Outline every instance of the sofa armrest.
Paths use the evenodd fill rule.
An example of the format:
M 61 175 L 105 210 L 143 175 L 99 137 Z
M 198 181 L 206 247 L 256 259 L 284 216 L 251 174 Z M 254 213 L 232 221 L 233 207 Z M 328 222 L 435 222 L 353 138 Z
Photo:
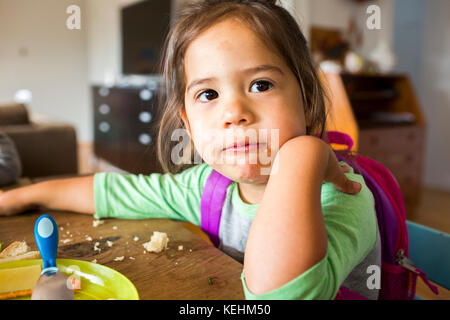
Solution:
M 32 123 L 27 125 L 16 125 L 0 126 L 0 131 L 5 133 L 14 141 L 22 163 L 22 175 L 29 178 L 55 175 L 74 174 L 78 174 L 77 143 L 76 132 L 74 127 L 68 124 L 52 123 Z
M 30 121 L 27 108 L 24 104 L 14 103 L 10 103 L 8 104 L 4 104 L 0 105 L 0 126 L 12 125 L 16 125 L 29 124 Z

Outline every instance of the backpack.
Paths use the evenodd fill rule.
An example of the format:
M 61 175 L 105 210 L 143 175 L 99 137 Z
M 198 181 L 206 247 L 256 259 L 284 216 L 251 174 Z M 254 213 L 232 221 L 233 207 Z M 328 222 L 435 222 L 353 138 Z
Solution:
M 378 300 L 413 300 L 415 295 L 417 277 L 421 278 L 435 294 L 439 294 L 437 288 L 429 282 L 425 273 L 414 265 L 408 257 L 408 250 L 409 246 L 404 203 L 400 188 L 396 180 L 387 168 L 372 159 L 358 155 L 354 156 L 355 162 L 335 151 L 337 159 L 345 162 L 353 168 L 355 173 L 362 175 L 367 186 L 373 194 L 381 243 L 381 282 Z M 218 235 L 223 204 L 228 186 L 232 181 L 214 170 L 206 181 L 201 200 L 201 228 L 208 236 L 213 244 L 218 247 L 220 242 Z M 353 141 L 350 136 L 344 133 L 335 131 L 327 131 L 328 142 L 347 146 L 347 151 L 350 151 L 353 145 Z M 340 287 L 335 300 L 366 300 L 368 299 L 344 287 Z

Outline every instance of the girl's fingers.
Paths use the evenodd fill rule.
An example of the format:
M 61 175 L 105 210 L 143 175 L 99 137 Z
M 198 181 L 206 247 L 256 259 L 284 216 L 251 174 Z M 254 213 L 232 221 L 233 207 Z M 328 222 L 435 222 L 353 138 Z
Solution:
M 347 180 L 345 184 L 344 190 L 341 191 L 352 194 L 358 193 L 361 190 L 362 186 L 360 183 L 347 179 L 345 180 Z M 350 168 L 349 165 L 345 164 L 341 164 L 341 168 L 343 169 L 344 173 L 350 172 Z

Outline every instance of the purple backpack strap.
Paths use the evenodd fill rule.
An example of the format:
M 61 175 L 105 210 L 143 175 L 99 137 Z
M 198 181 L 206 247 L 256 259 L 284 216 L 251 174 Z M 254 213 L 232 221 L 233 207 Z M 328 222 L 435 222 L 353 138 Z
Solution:
M 220 242 L 219 239 L 219 228 L 223 205 L 226 195 L 227 188 L 232 181 L 218 172 L 213 170 L 207 180 L 202 193 L 201 202 L 201 228 L 208 236 L 214 245 L 218 247 Z

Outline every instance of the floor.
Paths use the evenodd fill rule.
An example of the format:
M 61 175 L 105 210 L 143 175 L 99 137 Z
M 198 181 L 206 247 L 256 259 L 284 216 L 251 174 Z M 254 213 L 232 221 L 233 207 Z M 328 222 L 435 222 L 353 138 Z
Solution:
M 450 234 L 450 192 L 429 188 L 424 188 L 420 204 L 415 208 L 407 209 L 407 219 L 414 222 L 425 225 L 430 227 Z

